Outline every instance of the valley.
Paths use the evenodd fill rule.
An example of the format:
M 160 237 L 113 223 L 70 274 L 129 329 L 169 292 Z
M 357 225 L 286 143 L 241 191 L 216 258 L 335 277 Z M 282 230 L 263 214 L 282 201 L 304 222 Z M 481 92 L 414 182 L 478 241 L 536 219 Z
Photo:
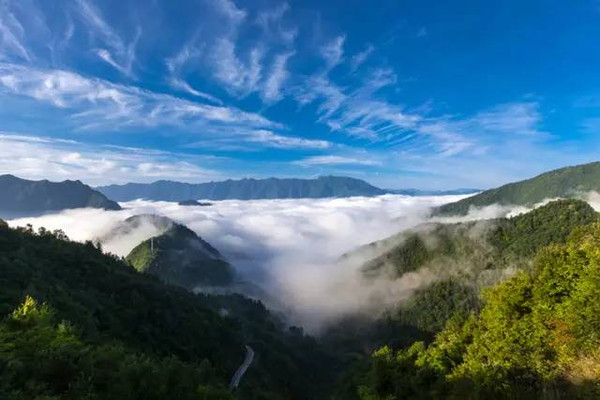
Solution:
M 541 384 L 533 376 L 525 388 L 519 380 L 507 380 L 507 392 L 498 393 L 496 380 L 481 385 L 473 375 L 457 387 L 453 382 L 454 369 L 428 369 L 440 386 L 431 386 L 418 378 L 430 357 L 451 357 L 438 350 L 458 328 L 474 339 L 490 307 L 496 307 L 489 296 L 528 276 L 535 278 L 544 267 L 542 254 L 583 245 L 581 237 L 593 237 L 600 215 L 583 199 L 544 200 L 532 208 L 499 208 L 496 218 L 480 220 L 466 215 L 462 221 L 437 214 L 450 201 L 465 202 L 464 196 L 415 197 L 395 195 L 341 199 L 295 200 L 214 201 L 210 207 L 194 207 L 168 202 L 137 201 L 120 204 L 121 212 L 83 208 L 13 220 L 3 225 L 0 246 L 3 255 L 1 313 L 8 316 L 2 328 L 4 345 L 16 346 L 14 334 L 22 337 L 34 353 L 49 345 L 33 341 L 43 331 L 49 340 L 59 334 L 78 344 L 70 353 L 58 353 L 76 370 L 86 372 L 72 357 L 84 351 L 91 356 L 103 346 L 115 346 L 108 354 L 118 371 L 133 361 L 131 374 L 148 362 L 164 366 L 167 375 L 177 367 L 201 380 L 205 398 L 255 398 L 257 390 L 273 398 L 367 399 L 389 396 L 433 396 L 441 392 L 459 396 L 466 390 L 494 396 L 532 395 L 548 386 L 563 393 L 595 393 L 594 387 L 570 386 L 555 374 L 552 382 Z M 125 374 L 121 386 L 101 387 L 94 379 L 67 383 L 104 396 L 115 396 L 118 390 L 140 390 Z M 560 364 L 548 358 L 555 371 L 572 374 L 582 361 L 576 357 L 584 347 L 573 347 L 573 357 Z M 58 393 L 63 383 L 31 371 L 29 379 L 43 379 L 40 393 Z M 476 356 L 470 340 L 451 344 L 464 353 L 465 361 Z M 195 398 L 189 383 L 177 378 L 182 397 Z M 555 328 L 546 325 L 530 329 L 544 329 L 548 339 Z M 61 333 L 64 320 L 75 330 Z M 411 384 L 397 386 L 404 373 Z M 524 361 L 512 360 L 523 368 L 531 368 Z M 162 398 L 159 389 L 147 398 Z M 12 357 L 21 357 L 14 346 Z M 11 385 L 1 389 L 11 394 Z M 371 235 L 364 228 L 372 224 Z

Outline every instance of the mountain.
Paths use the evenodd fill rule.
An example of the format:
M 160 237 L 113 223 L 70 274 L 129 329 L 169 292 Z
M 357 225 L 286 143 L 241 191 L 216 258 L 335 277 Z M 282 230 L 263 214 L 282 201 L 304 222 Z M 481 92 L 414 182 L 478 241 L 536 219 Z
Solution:
M 582 165 L 563 168 L 548 172 L 527 180 L 508 184 L 498 188 L 484 191 L 474 196 L 452 203 L 441 206 L 435 211 L 439 215 L 466 215 L 471 207 L 482 207 L 494 204 L 505 205 L 520 205 L 527 206 L 535 204 L 547 199 L 560 198 L 569 198 L 592 191 L 600 190 L 600 161 Z
M 118 201 L 129 201 L 142 198 L 157 201 L 182 201 L 192 199 L 224 200 L 229 199 L 249 200 L 256 199 L 316 198 L 362 196 L 373 196 L 385 194 L 386 191 L 373 186 L 362 180 L 346 177 L 323 176 L 316 179 L 282 179 L 276 178 L 231 180 L 216 182 L 193 184 L 170 181 L 158 181 L 150 184 L 130 183 L 123 185 L 113 185 L 97 187 L 96 189 L 109 197 Z
M 207 207 L 212 205 L 212 203 L 208 202 L 200 202 L 196 200 L 186 200 L 178 202 L 178 205 L 183 206 L 198 206 Z
M 600 397 L 600 309 L 597 299 L 600 292 L 600 260 L 597 249 L 600 245 L 600 224 L 595 223 L 574 230 L 565 243 L 540 249 L 531 270 L 516 275 L 485 292 L 481 309 L 468 315 L 452 319 L 429 345 L 419 341 L 408 348 L 397 351 L 387 346 L 375 351 L 368 368 L 357 374 L 356 381 L 360 388 L 354 398 L 366 399 L 426 399 L 596 399 Z
M 64 398 L 99 399 L 241 399 L 293 399 L 323 398 L 322 391 L 335 381 L 336 361 L 313 339 L 304 335 L 299 328 L 289 328 L 269 312 L 261 303 L 239 296 L 213 296 L 194 294 L 184 289 L 162 283 L 153 276 L 140 273 L 121 259 L 104 253 L 93 244 L 72 242 L 60 232 L 34 231 L 30 228 L 11 229 L 0 219 L 0 382 L 0 399 L 60 399 Z M 244 359 L 246 346 L 250 346 L 256 354 L 256 359 L 245 374 L 239 387 L 232 392 L 227 390 L 228 383 Z
M 21 179 L 11 175 L 0 175 L 0 215 L 7 217 L 22 216 L 50 211 L 88 207 L 109 210 L 121 210 L 120 206 L 115 202 L 108 199 L 105 195 L 78 181 L 51 182 L 47 180 L 35 181 Z
M 395 306 L 382 312 L 381 317 L 347 324 L 340 323 L 328 334 L 338 342 L 345 342 L 348 350 L 365 348 L 371 350 L 379 346 L 405 347 L 417 340 L 431 340 L 454 315 L 466 315 L 478 309 L 481 305 L 479 298 L 482 290 L 504 280 L 519 271 L 527 271 L 531 269 L 536 254 L 543 248 L 551 244 L 564 244 L 573 230 L 600 220 L 599 214 L 585 201 L 570 199 L 554 201 L 526 213 L 510 218 L 449 224 L 435 223 L 426 224 L 363 247 L 343 257 L 359 259 L 361 254 L 370 259 L 363 264 L 362 273 L 365 280 L 374 284 L 381 280 L 396 281 L 399 287 L 406 285 L 414 290 L 406 289 L 407 299 L 399 298 Z
M 126 260 L 138 271 L 155 275 L 165 282 L 184 287 L 191 290 L 199 286 L 224 286 L 232 284 L 235 276 L 232 267 L 217 250 L 185 226 L 175 223 L 167 218 L 153 215 L 139 215 L 126 219 L 118 229 L 120 234 L 129 229 L 132 230 L 149 220 L 156 226 L 164 228 L 159 234 L 144 241 L 138 245 L 127 255 Z

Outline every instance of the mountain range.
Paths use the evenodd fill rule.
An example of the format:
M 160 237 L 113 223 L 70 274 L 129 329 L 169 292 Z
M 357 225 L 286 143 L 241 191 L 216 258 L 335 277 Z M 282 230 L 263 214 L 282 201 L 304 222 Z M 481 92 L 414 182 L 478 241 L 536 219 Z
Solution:
M 47 180 L 37 181 L 26 180 L 10 175 L 0 175 L 0 216 L 8 218 L 67 209 L 88 207 L 109 210 L 118 210 L 122 209 L 117 203 L 109 199 L 104 195 L 79 181 L 68 180 L 61 182 L 51 182 Z
M 129 183 L 122 185 L 101 186 L 96 189 L 115 201 L 129 201 L 137 199 L 144 199 L 158 201 L 181 201 L 193 199 L 223 200 L 230 199 L 244 200 L 259 199 L 316 198 L 362 196 L 373 196 L 385 194 L 385 190 L 375 187 L 364 181 L 355 178 L 343 177 L 325 176 L 314 179 L 282 179 L 278 178 L 258 179 L 227 180 L 225 181 L 194 184 L 170 181 L 159 181 L 147 184 L 137 183 Z

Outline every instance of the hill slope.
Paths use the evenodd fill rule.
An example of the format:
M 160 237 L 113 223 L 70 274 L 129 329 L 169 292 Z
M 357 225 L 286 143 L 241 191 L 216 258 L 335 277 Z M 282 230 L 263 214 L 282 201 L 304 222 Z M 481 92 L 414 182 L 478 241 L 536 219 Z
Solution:
M 527 180 L 508 184 L 495 189 L 487 190 L 481 193 L 454 203 L 443 205 L 436 211 L 440 215 L 466 215 L 471 207 L 482 207 L 494 204 L 505 205 L 532 205 L 546 199 L 559 198 L 567 198 L 591 191 L 600 190 L 600 161 L 582 165 L 563 168 L 548 172 Z
M 15 399 L 46 398 L 149 398 L 224 399 L 230 397 L 221 392 L 243 359 L 246 344 L 254 349 L 257 358 L 232 397 L 240 399 L 298 399 L 315 398 L 324 385 L 331 383 L 334 360 L 323 352 L 314 340 L 305 336 L 297 329 L 288 329 L 260 303 L 238 296 L 221 297 L 197 295 L 176 287 L 164 284 L 154 277 L 139 273 L 118 258 L 104 254 L 90 242 L 83 244 L 68 241 L 61 232 L 40 231 L 36 233 L 28 229 L 11 229 L 0 220 L 0 316 L 5 322 L 0 327 L 0 397 Z M 28 301 L 19 307 L 28 294 L 39 303 Z M 46 301 L 52 312 L 39 305 Z M 163 395 L 172 388 L 171 396 Z
M 281 179 L 277 178 L 232 180 L 195 184 L 167 181 L 159 181 L 148 184 L 130 183 L 123 185 L 115 185 L 103 186 L 95 188 L 107 196 L 118 201 L 129 201 L 141 198 L 158 201 L 182 201 L 192 199 L 205 199 L 216 200 L 237 199 L 241 200 L 260 199 L 313 198 L 385 195 L 386 191 L 373 186 L 362 180 L 346 177 L 325 176 L 314 179 Z
M 422 343 L 416 343 L 408 349 L 395 352 L 386 346 L 374 354 L 369 370 L 359 381 L 358 396 L 362 399 L 407 398 L 492 399 L 597 399 L 600 395 L 600 313 L 597 297 L 600 290 L 600 260 L 597 249 L 600 245 L 600 225 L 597 223 L 574 230 L 566 244 L 551 246 L 539 252 L 533 271 L 519 274 L 485 292 L 483 309 L 465 318 L 451 321 L 428 348 Z
M 29 213 L 35 213 L 85 207 L 100 208 L 107 210 L 121 210 L 120 206 L 115 202 L 110 200 L 103 194 L 78 181 L 51 182 L 46 180 L 36 181 L 21 179 L 11 175 L 0 175 L 0 215 L 7 217 L 27 215 Z
M 382 310 L 378 317 L 347 324 L 340 324 L 329 332 L 331 340 L 346 342 L 346 352 L 358 349 L 371 349 L 385 344 L 397 347 L 405 346 L 416 340 L 429 340 L 456 314 L 467 314 L 480 307 L 479 295 L 482 290 L 511 276 L 520 270 L 530 270 L 536 253 L 548 244 L 563 244 L 573 229 L 598 221 L 600 217 L 588 204 L 580 200 L 559 200 L 512 218 L 450 224 L 429 224 L 407 231 L 384 240 L 384 245 L 377 242 L 358 250 L 363 253 L 376 255 L 364 264 L 362 272 L 367 281 L 377 283 L 379 279 L 397 281 L 399 286 L 421 282 L 406 300 L 399 299 L 395 306 L 387 310 Z
M 163 224 L 166 228 L 161 234 L 144 241 L 134 248 L 126 257 L 127 261 L 138 271 L 155 275 L 165 282 L 191 289 L 200 286 L 223 286 L 231 284 L 234 278 L 233 269 L 217 250 L 186 227 L 169 220 L 165 217 L 147 216 L 143 215 L 129 218 L 123 223 L 136 225 L 139 220 L 153 217 L 159 219 L 159 225 L 162 220 L 167 220 Z M 168 220 L 170 224 L 166 227 Z

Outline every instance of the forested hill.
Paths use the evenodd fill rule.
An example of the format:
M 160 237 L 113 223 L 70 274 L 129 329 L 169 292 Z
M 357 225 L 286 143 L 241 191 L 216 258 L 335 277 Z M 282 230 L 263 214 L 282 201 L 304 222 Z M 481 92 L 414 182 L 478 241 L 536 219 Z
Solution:
M 532 205 L 547 199 L 574 197 L 592 191 L 600 191 L 600 161 L 582 165 L 563 168 L 548 172 L 527 180 L 512 183 L 493 189 L 484 191 L 474 196 L 452 203 L 441 206 L 436 212 L 441 215 L 466 215 L 471 207 L 482 207 L 494 204 L 505 205 Z
M 219 297 L 195 295 L 183 289 L 164 284 L 152 276 L 140 273 L 118 258 L 104 254 L 91 243 L 72 243 L 61 232 L 33 231 L 29 229 L 12 229 L 0 221 L 0 313 L 0 399 L 67 399 L 231 399 L 297 399 L 318 398 L 324 386 L 333 382 L 330 371 L 336 371 L 335 360 L 328 356 L 314 340 L 303 335 L 299 329 L 287 329 L 259 303 L 239 296 Z M 231 394 L 227 389 L 227 383 L 244 358 L 245 345 L 250 345 L 258 355 L 239 388 Z
M 409 346 L 416 340 L 429 340 L 444 327 L 450 318 L 475 312 L 481 306 L 480 297 L 481 291 L 512 276 L 518 271 L 531 271 L 535 256 L 540 249 L 552 244 L 564 244 L 573 230 L 599 221 L 599 214 L 585 201 L 571 199 L 555 201 L 524 214 L 510 218 L 449 224 L 427 224 L 386 239 L 387 244 L 362 247 L 359 251 L 377 255 L 363 266 L 363 274 L 367 281 L 396 281 L 399 287 L 420 282 L 408 298 L 399 297 L 395 305 L 381 312 L 380 316 L 355 323 L 351 319 L 334 327 L 327 335 L 330 340 L 343 344 L 343 352 L 354 353 L 363 349 L 373 350 L 380 346 L 387 345 L 393 348 Z
M 395 351 L 388 347 L 383 347 L 373 355 L 368 371 L 357 378 L 358 386 L 355 393 L 363 399 L 600 399 L 600 304 L 597 297 L 600 292 L 600 224 L 596 223 L 574 230 L 566 244 L 551 246 L 540 251 L 532 272 L 522 272 L 485 292 L 483 299 L 484 304 L 480 311 L 451 320 L 429 346 L 419 342 L 404 350 Z
M 24 216 L 34 213 L 86 207 L 97 208 L 108 210 L 117 210 L 121 209 L 117 203 L 108 199 L 105 195 L 78 181 L 51 182 L 47 180 L 35 181 L 21 179 L 11 175 L 0 175 L 0 216 L 7 218 L 18 216 Z
M 159 181 L 147 184 L 135 183 L 130 183 L 123 185 L 115 185 L 103 186 L 95 188 L 107 196 L 118 201 L 128 201 L 142 198 L 157 201 L 183 201 L 191 199 L 203 199 L 216 200 L 237 199 L 241 200 L 262 199 L 311 198 L 343 197 L 358 196 L 373 196 L 385 194 L 385 190 L 377 188 L 362 180 L 346 177 L 324 176 L 316 179 L 283 179 L 277 178 L 232 180 L 195 184 L 170 181 Z
M 138 271 L 155 275 L 162 280 L 191 290 L 201 286 L 226 286 L 232 284 L 234 280 L 234 272 L 232 267 L 218 251 L 189 228 L 171 221 L 170 227 L 158 235 L 142 242 L 131 251 L 125 259 Z M 126 223 L 137 217 L 148 218 L 150 216 L 137 216 L 127 219 Z

